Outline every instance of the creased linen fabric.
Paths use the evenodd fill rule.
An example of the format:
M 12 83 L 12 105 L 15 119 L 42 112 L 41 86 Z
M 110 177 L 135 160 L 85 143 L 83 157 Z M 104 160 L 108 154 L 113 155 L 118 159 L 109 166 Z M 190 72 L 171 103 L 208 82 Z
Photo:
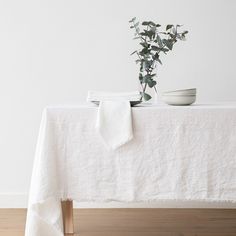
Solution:
M 96 127 L 97 130 L 101 136 L 107 148 L 114 150 L 128 142 L 133 138 L 132 116 L 130 102 L 128 101 L 101 101 L 99 105 L 97 116 Z
M 79 201 L 91 201 L 102 202 L 110 200 L 128 202 L 174 200 L 180 201 L 187 200 L 214 201 L 218 202 L 227 201 L 235 202 L 236 198 L 236 104 L 210 105 L 183 107 L 160 106 L 156 107 L 132 107 L 133 119 L 133 130 L 134 138 L 128 143 L 113 151 L 107 150 L 95 129 L 97 107 L 53 107 L 45 109 L 40 130 L 32 178 L 26 229 L 26 236 L 63 236 L 62 217 L 60 203 L 61 199 L 71 199 Z

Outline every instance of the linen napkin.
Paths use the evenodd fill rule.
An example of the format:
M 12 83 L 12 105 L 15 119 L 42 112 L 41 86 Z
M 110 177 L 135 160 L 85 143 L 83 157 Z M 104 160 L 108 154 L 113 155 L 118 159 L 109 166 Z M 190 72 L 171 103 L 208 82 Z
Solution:
M 97 117 L 96 127 L 108 148 L 114 150 L 131 140 L 133 138 L 132 119 L 130 101 L 100 101 Z

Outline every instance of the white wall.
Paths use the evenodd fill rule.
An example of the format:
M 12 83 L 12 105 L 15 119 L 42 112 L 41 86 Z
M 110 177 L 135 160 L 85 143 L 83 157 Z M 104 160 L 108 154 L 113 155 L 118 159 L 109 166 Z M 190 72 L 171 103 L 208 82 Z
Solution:
M 0 106 L 1 110 L 0 123 L 0 207 L 15 206 L 25 206 L 27 193 L 29 186 L 35 146 L 39 124 L 43 107 L 50 104 L 78 103 L 85 100 L 87 89 L 120 90 L 133 90 L 137 88 L 138 67 L 134 64 L 134 58 L 128 56 L 136 46 L 136 42 L 132 41 L 133 33 L 129 28 L 128 20 L 135 15 L 142 20 L 153 20 L 162 24 L 173 23 L 184 24 L 186 29 L 190 31 L 187 42 L 180 42 L 175 48 L 174 52 L 162 59 L 164 64 L 158 72 L 159 76 L 158 88 L 160 92 L 167 89 L 187 87 L 198 87 L 198 101 L 217 101 L 236 100 L 236 71 L 235 67 L 236 43 L 236 1 L 232 0 L 129 0 L 64 0 L 0 0 Z

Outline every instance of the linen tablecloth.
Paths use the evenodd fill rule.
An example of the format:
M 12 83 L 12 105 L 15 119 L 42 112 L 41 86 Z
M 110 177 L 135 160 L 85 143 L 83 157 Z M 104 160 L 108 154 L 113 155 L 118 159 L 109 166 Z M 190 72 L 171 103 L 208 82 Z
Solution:
M 152 107 L 132 107 L 134 137 L 133 140 L 114 151 L 108 151 L 100 137 L 95 130 L 97 107 L 82 106 L 74 107 L 49 107 L 44 110 L 39 135 L 32 177 L 26 229 L 26 236 L 63 236 L 63 230 L 61 206 L 60 201 L 64 199 L 70 199 L 80 201 L 92 201 L 101 202 L 108 201 L 137 202 L 142 201 L 187 200 L 214 201 L 218 202 L 227 201 L 235 202 L 236 198 L 236 104 L 224 104 L 220 105 L 197 105 L 185 107 L 160 106 Z

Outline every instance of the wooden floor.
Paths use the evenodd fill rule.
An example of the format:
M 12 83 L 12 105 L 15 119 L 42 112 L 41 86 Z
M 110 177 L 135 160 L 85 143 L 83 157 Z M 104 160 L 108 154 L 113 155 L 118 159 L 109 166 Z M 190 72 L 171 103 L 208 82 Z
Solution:
M 75 236 L 236 236 L 236 210 L 226 209 L 78 209 L 74 210 Z M 0 236 L 24 236 L 24 230 L 26 210 L 22 209 L 0 209 Z

